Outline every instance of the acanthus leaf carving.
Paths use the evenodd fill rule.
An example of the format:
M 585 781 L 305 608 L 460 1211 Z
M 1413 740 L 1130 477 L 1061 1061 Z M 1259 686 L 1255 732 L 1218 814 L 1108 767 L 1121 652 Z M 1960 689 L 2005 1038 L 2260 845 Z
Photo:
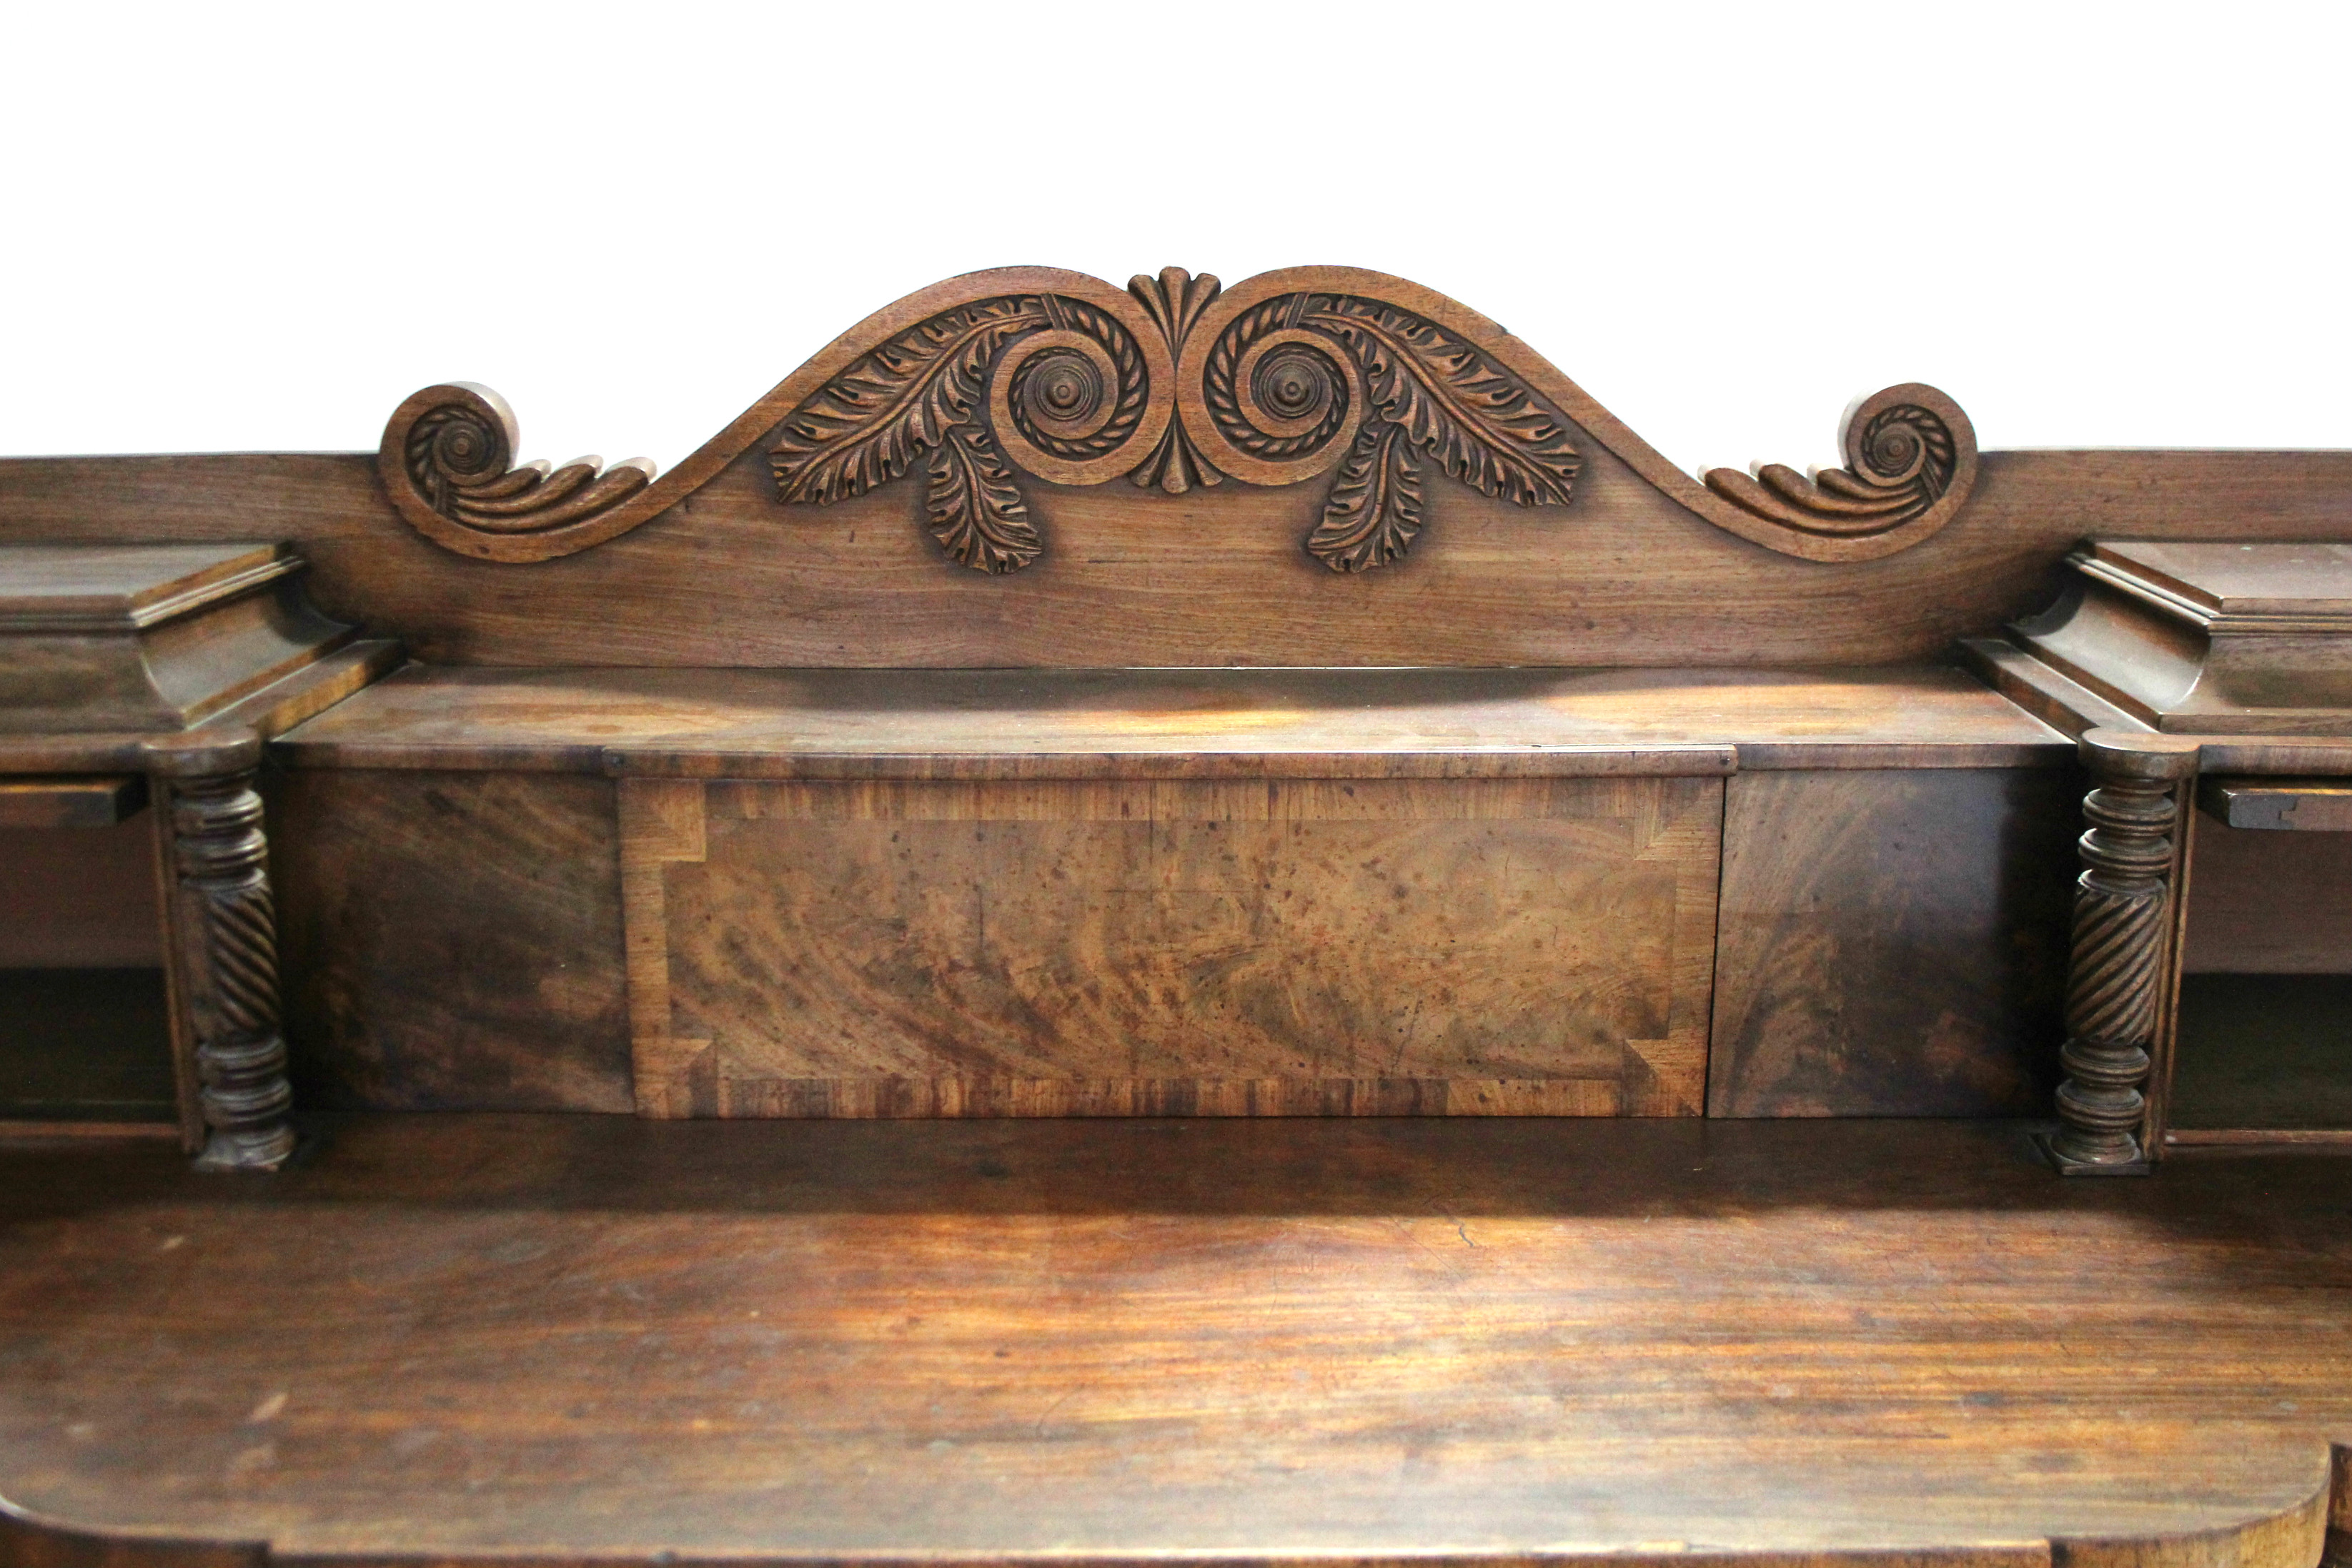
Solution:
M 376 470 L 394 510 L 437 545 L 497 562 L 548 561 L 614 538 L 677 505 L 763 440 L 780 502 L 831 505 L 925 471 L 923 517 L 952 558 L 982 573 L 1016 571 L 1040 559 L 1048 544 L 1023 481 L 1091 487 L 1118 478 L 1174 497 L 1226 483 L 1276 487 L 1330 475 L 1321 519 L 1302 542 L 1310 557 L 1349 574 L 1400 561 L 1433 522 L 1423 469 L 1518 507 L 1570 505 L 1585 459 L 1580 444 L 1595 441 L 1665 498 L 1711 525 L 1781 553 L 1821 562 L 1868 560 L 1910 547 L 1947 524 L 1969 497 L 1979 464 L 1973 431 L 1956 404 L 1926 385 L 1892 387 L 1860 406 L 1842 434 L 1847 464 L 1808 479 L 1777 463 L 1750 475 L 1717 468 L 1696 482 L 1488 321 L 1403 280 L 1334 267 L 1270 272 L 1231 289 L 1173 268 L 1119 289 L 1081 274 L 1012 268 L 944 282 L 888 308 L 776 389 L 663 478 L 646 461 L 516 464 L 513 415 L 493 392 L 459 383 L 428 388 L 404 402 L 387 425 Z
M 939 447 L 951 428 L 969 423 L 981 403 L 985 374 L 1007 342 L 1048 322 L 1043 305 L 1035 299 L 990 299 L 929 318 L 860 359 L 784 419 L 769 457 L 782 500 L 826 505 L 906 475 L 919 458 Z
M 1423 526 L 1423 500 L 1419 460 L 1404 426 L 1375 420 L 1363 425 L 1340 466 L 1326 504 L 1323 518 L 1307 541 L 1307 550 L 1339 571 L 1359 571 L 1391 562 L 1403 555 Z
M 926 503 L 931 532 L 953 559 L 995 574 L 1018 571 L 1034 561 L 1044 546 L 1005 460 L 983 428 L 974 423 L 950 426 L 929 457 Z
M 1194 404 L 1219 436 L 1258 467 L 1257 483 L 1308 477 L 1351 453 L 1306 548 L 1335 571 L 1363 571 L 1402 559 L 1426 521 L 1416 447 L 1459 482 L 1520 505 L 1566 505 L 1580 462 L 1562 417 L 1525 384 L 1454 334 L 1394 305 L 1342 294 L 1290 293 L 1255 304 L 1221 328 L 1202 362 L 1200 386 L 1153 387 L 1136 337 L 1108 308 L 1053 292 L 966 304 L 927 319 L 839 374 L 787 416 L 770 455 L 782 501 L 827 504 L 900 476 L 918 454 L 960 449 L 933 462 L 929 494 L 931 529 L 955 561 L 996 574 L 1028 566 L 1044 550 L 1012 474 L 1022 468 L 1064 483 L 1100 482 L 1094 465 L 1152 437 L 1145 457 L 1125 470 L 1133 483 L 1175 494 L 1223 481 L 1231 469 L 1202 452 L 1181 410 Z M 1173 269 L 1131 281 L 1129 291 L 1175 365 L 1221 293 L 1217 281 Z M 992 424 L 995 445 L 959 435 Z
M 1354 348 L 1365 375 L 1368 399 L 1383 419 L 1403 427 L 1412 442 L 1434 457 L 1449 478 L 1520 505 L 1567 505 L 1583 459 L 1568 440 L 1565 420 L 1522 382 L 1431 322 L 1373 300 L 1339 297 L 1305 318 Z

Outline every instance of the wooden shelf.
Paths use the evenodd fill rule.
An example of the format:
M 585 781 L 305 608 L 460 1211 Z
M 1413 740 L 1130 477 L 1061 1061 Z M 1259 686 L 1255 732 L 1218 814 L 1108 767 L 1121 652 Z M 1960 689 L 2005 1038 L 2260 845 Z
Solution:
M 964 766 L 991 776 L 1125 776 L 1218 772 L 1481 776 L 1611 773 L 1706 774 L 1738 769 L 2063 765 L 2074 757 L 2070 741 L 1968 675 L 1946 667 L 1838 670 L 1274 669 L 1168 670 L 536 670 L 410 667 L 283 737 L 278 753 L 292 766 L 531 770 L 719 777 L 940 776 Z
M 268 1543 L 281 1559 L 835 1560 L 938 1564 L 1026 1559 L 1496 1560 L 1604 1552 L 1666 1561 L 1734 1550 L 1788 1565 L 1830 1552 L 1978 1564 L 2125 1563 L 2306 1566 L 2317 1557 L 2329 1436 L 2352 1432 L 2352 1260 L 2343 1161 L 2202 1152 L 2146 1183 L 2056 1183 L 2029 1151 L 2030 1123 L 1916 1121 L 648 1123 L 626 1117 L 405 1115 L 330 1121 L 316 1158 L 266 1184 L 193 1176 L 167 1147 L 63 1143 L 0 1146 L 0 1494 L 42 1516 L 106 1534 Z

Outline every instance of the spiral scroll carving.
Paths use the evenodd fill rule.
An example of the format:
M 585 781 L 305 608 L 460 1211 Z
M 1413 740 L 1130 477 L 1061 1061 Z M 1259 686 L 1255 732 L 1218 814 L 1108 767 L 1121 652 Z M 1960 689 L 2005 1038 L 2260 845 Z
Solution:
M 604 468 L 597 456 L 583 457 L 556 468 L 543 461 L 513 463 L 520 430 L 511 410 L 495 392 L 471 384 L 450 384 L 425 389 L 405 401 L 388 424 L 379 456 L 379 472 L 395 504 L 411 522 L 436 541 L 464 550 L 484 538 L 542 533 L 578 526 L 625 502 L 652 482 L 656 467 L 642 457 Z
M 2065 1016 L 2069 1037 L 2060 1053 L 2064 1078 L 2055 1098 L 2062 1126 L 2051 1147 L 2063 1170 L 2144 1169 L 2138 1131 L 2147 1110 L 2144 1091 L 2160 1018 L 2169 921 L 2175 784 L 2166 772 L 2186 769 L 2177 753 L 2120 752 L 2085 742 L 2095 768 L 2113 763 L 2084 802 L 2087 829 L 2078 844 L 2082 865 L 2074 913 Z
M 1377 300 L 1299 292 L 1259 301 L 1212 330 L 1193 376 L 1194 340 L 1218 296 L 1217 281 L 1172 270 L 1129 284 L 1139 314 L 1052 293 L 983 300 L 927 319 L 844 371 L 785 417 L 770 455 L 781 500 L 825 505 L 901 476 L 919 456 L 931 455 L 926 505 L 932 531 L 954 560 L 980 570 L 1006 573 L 1031 564 L 1045 549 L 1006 466 L 1062 484 L 1097 484 L 1121 471 L 1136 483 L 1178 494 L 1236 476 L 1257 484 L 1286 484 L 1340 468 L 1307 550 L 1337 571 L 1361 571 L 1402 557 L 1425 524 L 1421 469 L 1430 460 L 1456 480 L 1521 505 L 1566 505 L 1581 459 L 1567 439 L 1567 420 L 1525 384 L 1455 333 Z
M 1778 464 L 1747 474 L 1717 468 L 1696 482 L 1495 325 L 1424 289 L 1375 273 L 1318 266 L 1266 274 L 1225 291 L 1215 278 L 1171 268 L 1118 289 L 1080 274 L 1043 268 L 1005 268 L 939 283 L 876 313 L 658 479 L 650 462 L 520 463 L 513 413 L 488 389 L 457 382 L 427 388 L 404 402 L 386 426 L 376 471 L 395 510 L 437 545 L 495 562 L 535 562 L 572 554 L 667 514 L 751 454 L 764 455 L 781 503 L 821 508 L 912 479 L 922 521 L 950 560 L 988 574 L 1021 572 L 1048 551 L 1034 486 L 1098 487 L 1115 479 L 1171 497 L 1216 487 L 1326 483 L 1320 518 L 1301 541 L 1309 557 L 1344 574 L 1400 562 L 1447 506 L 1439 476 L 1518 508 L 1567 507 L 1593 444 L 1664 498 L 1709 524 L 1781 553 L 1822 562 L 1870 560 L 1911 547 L 1944 527 L 1968 500 L 1979 466 L 1973 430 L 1956 404 L 1927 385 L 1890 387 L 1853 412 L 1841 434 L 1845 463 L 1808 478 Z
M 999 371 L 1006 389 L 1006 409 L 1020 437 L 1033 447 L 1066 461 L 1082 462 L 1122 450 L 1144 416 L 1150 388 L 1139 343 L 1115 319 L 1082 303 L 1045 295 L 1040 302 L 1060 325 L 1038 338 L 1035 351 L 1013 354 Z
M 1265 462 L 1286 463 L 1312 458 L 1326 450 L 1352 417 L 1361 420 L 1362 390 L 1351 365 L 1328 341 L 1301 331 L 1290 321 L 1307 297 L 1294 296 L 1267 302 L 1240 316 L 1214 342 L 1203 365 L 1202 401 L 1219 435 L 1235 448 Z
M 175 868 L 184 899 L 194 907 L 200 936 L 189 967 L 197 1033 L 194 1054 L 207 1140 L 198 1163 L 209 1168 L 274 1168 L 292 1152 L 291 1097 L 280 1019 L 274 901 L 267 875 L 263 807 L 250 772 L 183 780 L 172 786 Z
M 1759 519 L 1804 533 L 1834 538 L 1867 537 L 1915 525 L 1939 509 L 1946 516 L 1963 500 L 1974 480 L 1978 455 L 1972 426 L 1956 404 L 1934 389 L 1914 384 L 1884 390 L 1849 411 L 1842 437 L 1847 466 L 1820 470 L 1810 479 L 1782 464 L 1762 465 L 1752 476 L 1724 468 L 1706 473 L 1706 488 Z

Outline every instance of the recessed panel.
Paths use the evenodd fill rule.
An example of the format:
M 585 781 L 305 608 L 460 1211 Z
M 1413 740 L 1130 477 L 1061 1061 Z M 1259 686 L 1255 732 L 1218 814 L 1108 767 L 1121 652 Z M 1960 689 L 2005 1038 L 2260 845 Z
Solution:
M 1160 1114 L 1664 1114 L 1696 1112 L 1701 1095 L 1720 784 L 1710 779 L 1038 784 L 625 784 L 624 811 L 640 1105 L 662 1113 L 747 1116 Z

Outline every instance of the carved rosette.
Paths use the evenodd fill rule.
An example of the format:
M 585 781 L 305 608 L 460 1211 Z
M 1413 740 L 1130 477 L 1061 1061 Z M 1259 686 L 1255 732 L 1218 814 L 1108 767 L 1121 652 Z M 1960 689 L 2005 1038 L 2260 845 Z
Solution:
M 2138 1134 L 2147 1109 L 2144 1092 L 2163 1005 L 2174 847 L 2170 835 L 2177 813 L 2175 789 L 2195 766 L 2196 747 L 2166 736 L 2137 736 L 2095 730 L 2084 736 L 2081 748 L 2096 782 L 2084 802 L 2087 829 L 2078 843 L 2082 864 L 2074 912 L 2065 1012 L 2068 1037 L 2060 1054 L 2065 1076 L 2055 1096 L 2061 1129 L 2050 1144 L 2053 1159 L 2068 1173 L 2143 1171 L 2147 1163 Z
M 294 1149 L 286 1049 L 280 1032 L 275 910 L 267 874 L 263 809 L 251 771 L 175 779 L 171 787 L 174 868 L 184 906 L 193 916 L 185 968 L 191 986 L 200 1104 L 208 1133 L 197 1164 L 211 1169 L 276 1168 Z
M 1171 268 L 1119 289 L 1076 273 L 1022 267 L 971 275 L 921 291 L 875 315 L 661 479 L 646 461 L 517 464 L 515 419 L 495 393 L 464 383 L 425 388 L 395 410 L 377 457 L 383 486 L 399 513 L 438 545 L 498 562 L 547 561 L 604 542 L 663 513 L 750 453 L 762 453 L 782 503 L 824 507 L 907 479 L 924 524 L 950 559 L 988 574 L 1023 571 L 1046 550 L 1024 480 L 1090 487 L 1118 479 L 1172 497 L 1212 487 L 1326 481 L 1319 519 L 1302 540 L 1307 553 L 1337 572 L 1356 573 L 1401 561 L 1428 527 L 1446 480 L 1529 509 L 1569 505 L 1591 444 L 1607 447 L 1638 478 L 1706 522 L 1782 553 L 1820 561 L 1862 561 L 1911 547 L 1946 525 L 1969 496 L 1979 463 L 1972 428 L 1956 404 L 1923 384 L 1890 388 L 1853 410 L 1842 437 L 1847 463 L 1806 478 L 1781 464 L 1692 479 L 1492 323 L 1403 280 L 1336 267 L 1289 268 L 1223 290 L 1215 279 Z

